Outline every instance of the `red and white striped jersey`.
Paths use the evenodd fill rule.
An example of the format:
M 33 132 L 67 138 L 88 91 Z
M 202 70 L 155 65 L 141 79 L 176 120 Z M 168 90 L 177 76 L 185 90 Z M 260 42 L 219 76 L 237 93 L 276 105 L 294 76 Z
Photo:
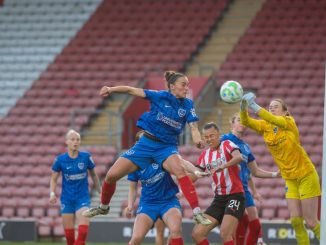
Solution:
M 212 187 L 216 195 L 226 195 L 236 193 L 244 192 L 243 187 L 239 173 L 240 171 L 240 165 L 234 165 L 227 168 L 220 172 L 215 172 L 212 176 L 213 180 Z M 226 141 L 222 141 L 217 149 L 207 149 L 202 152 L 198 160 L 197 165 L 201 168 L 213 173 L 218 166 L 225 164 L 232 159 L 231 153 L 235 150 L 240 148 L 232 142 L 228 140 L 224 140 Z

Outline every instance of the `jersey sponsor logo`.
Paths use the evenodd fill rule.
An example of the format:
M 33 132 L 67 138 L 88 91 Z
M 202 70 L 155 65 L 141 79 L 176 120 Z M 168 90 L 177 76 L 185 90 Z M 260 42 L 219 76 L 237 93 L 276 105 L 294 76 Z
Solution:
M 165 105 L 165 108 L 170 108 L 172 106 L 168 105 Z
M 154 169 L 158 169 L 159 167 L 160 166 L 156 163 L 152 163 L 152 168 Z
M 72 175 L 66 174 L 64 175 L 66 180 L 68 181 L 71 180 L 78 180 L 82 179 L 87 178 L 87 173 L 82 173 L 78 174 L 74 174 Z
M 68 170 L 72 168 L 73 167 L 69 166 L 65 168 Z
M 177 129 L 181 129 L 182 128 L 182 124 L 172 119 L 165 116 L 160 112 L 157 115 L 157 120 L 163 122 L 163 123 L 168 125 L 172 127 Z
M 278 127 L 274 127 L 273 130 L 273 131 L 275 135 L 278 131 Z
M 178 110 L 178 113 L 179 117 L 184 117 L 186 113 L 186 110 L 185 110 L 181 108 Z
M 144 180 L 141 181 L 142 185 L 150 185 L 157 182 L 163 178 L 165 174 L 165 172 L 160 172 L 162 173 L 159 173 L 148 179 Z
M 83 168 L 84 170 L 85 164 L 83 162 L 79 162 L 78 164 L 78 168 L 82 170 Z

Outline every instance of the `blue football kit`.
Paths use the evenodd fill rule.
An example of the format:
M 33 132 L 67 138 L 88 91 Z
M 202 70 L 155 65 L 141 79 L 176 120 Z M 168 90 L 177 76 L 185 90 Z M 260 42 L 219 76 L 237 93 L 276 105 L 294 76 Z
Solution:
M 233 134 L 232 133 L 228 133 L 221 136 L 221 140 L 223 141 L 225 140 L 229 140 L 236 144 L 239 148 L 241 152 L 242 156 L 244 160 L 240 163 L 241 168 L 240 175 L 241 181 L 242 181 L 245 194 L 245 207 L 255 206 L 254 198 L 253 198 L 251 193 L 249 190 L 248 186 L 248 182 L 251 173 L 249 168 L 248 167 L 248 163 L 249 163 L 255 160 L 255 158 L 251 151 L 251 150 L 248 144 L 244 142 L 244 141 Z
M 71 158 L 68 153 L 64 153 L 60 155 L 56 158 L 52 167 L 53 171 L 62 173 L 62 182 L 61 205 L 61 213 L 75 213 L 79 209 L 83 207 L 90 207 L 90 196 L 88 187 L 88 170 L 93 169 L 95 165 L 90 153 L 86 152 L 78 152 L 78 156 L 75 158 Z
M 170 174 L 163 169 L 161 165 L 152 162 L 148 167 L 143 170 L 138 170 L 132 173 L 128 174 L 128 180 L 131 181 L 136 182 L 140 181 L 142 187 L 141 192 L 139 204 L 137 211 L 137 214 L 143 213 L 147 215 L 155 222 L 158 218 L 162 218 L 167 211 L 172 208 L 177 208 L 181 210 L 181 207 L 178 199 L 176 195 L 179 191 L 178 187 L 173 180 Z
M 186 123 L 194 122 L 199 120 L 194 110 L 193 101 L 187 98 L 181 99 L 176 98 L 173 94 L 167 91 L 162 91 L 144 90 L 146 97 L 144 98 L 150 101 L 150 111 L 143 114 L 139 119 L 136 125 L 153 135 L 161 141 L 165 143 L 174 144 L 176 145 L 178 141 L 178 137 L 184 128 Z
M 170 156 L 174 154 L 178 154 L 177 144 L 178 142 L 178 137 L 184 128 L 186 123 L 195 122 L 199 120 L 195 112 L 192 100 L 187 98 L 181 99 L 176 98 L 174 95 L 167 91 L 160 91 L 148 90 L 144 90 L 146 97 L 144 98 L 150 101 L 150 111 L 143 114 L 139 119 L 136 125 L 146 131 L 145 134 L 134 146 L 120 156 L 128 159 L 138 166 L 140 169 L 144 169 L 154 161 L 160 165 Z

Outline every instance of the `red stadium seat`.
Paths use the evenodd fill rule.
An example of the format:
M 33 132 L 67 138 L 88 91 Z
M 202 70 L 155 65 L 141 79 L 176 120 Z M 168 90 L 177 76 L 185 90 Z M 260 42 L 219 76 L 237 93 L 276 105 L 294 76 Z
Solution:
M 275 217 L 275 209 L 271 208 L 266 208 L 262 210 L 262 215 L 260 216 L 264 219 L 274 219 Z
M 289 210 L 286 208 L 279 208 L 277 212 L 277 216 L 278 218 L 286 220 L 290 218 Z

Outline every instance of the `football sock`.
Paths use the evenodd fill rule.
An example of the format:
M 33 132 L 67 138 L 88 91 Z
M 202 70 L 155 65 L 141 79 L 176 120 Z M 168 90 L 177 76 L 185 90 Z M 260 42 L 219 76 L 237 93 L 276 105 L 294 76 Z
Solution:
M 244 214 L 240 220 L 236 230 L 236 244 L 239 245 L 244 245 L 244 242 L 247 229 L 249 221 L 248 216 L 247 214 Z
M 260 230 L 261 230 L 261 225 L 259 219 L 256 219 L 251 221 L 250 220 L 249 225 L 248 234 L 246 240 L 246 245 L 256 245 L 257 243 L 258 238 Z
M 209 241 L 206 239 L 203 240 L 196 245 L 209 245 Z
M 318 239 L 319 241 L 320 239 L 320 223 L 319 223 L 312 229 L 315 235 Z
M 303 222 L 303 218 L 301 217 L 292 217 L 291 219 L 291 223 L 295 231 L 296 235 L 296 239 L 298 243 L 298 245 L 308 245 L 310 244 L 308 234 Z
M 263 237 L 263 233 L 262 226 L 261 226 L 258 237 L 261 238 Z
M 199 203 L 198 198 L 194 185 L 189 176 L 184 176 L 178 179 L 179 184 L 184 196 L 189 203 L 190 207 L 193 209 L 199 207 Z
M 64 229 L 64 231 L 66 239 L 67 245 L 74 245 L 75 239 L 75 231 L 72 227 L 72 229 Z
M 88 227 L 90 226 L 86 225 L 79 225 L 78 228 L 78 233 L 77 240 L 75 244 L 76 245 L 85 245 L 87 237 L 88 231 Z
M 110 184 L 105 181 L 104 180 L 102 185 L 101 200 L 101 204 L 108 205 L 110 205 L 109 204 L 114 193 L 116 188 L 116 183 L 114 183 Z
M 181 238 L 174 238 L 170 239 L 169 244 L 170 245 L 183 245 L 184 244 L 183 239 L 184 238 L 179 237 Z
M 229 240 L 231 241 L 225 242 L 224 241 L 223 245 L 234 245 L 234 241 L 233 240 Z

